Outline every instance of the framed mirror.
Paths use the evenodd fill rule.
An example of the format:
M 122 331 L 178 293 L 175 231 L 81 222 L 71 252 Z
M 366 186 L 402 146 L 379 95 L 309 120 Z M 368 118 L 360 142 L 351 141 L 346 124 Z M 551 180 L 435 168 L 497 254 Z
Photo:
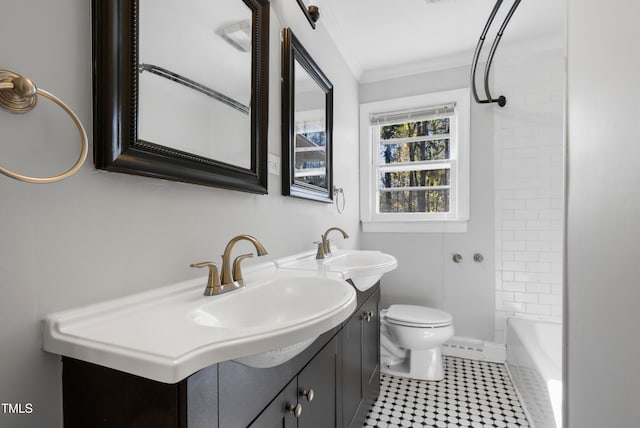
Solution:
M 282 194 L 326 202 L 333 202 L 332 152 L 333 108 L 333 86 L 290 29 L 286 27 L 283 31 L 282 102 L 283 132 L 282 139 L 283 179 Z
M 92 0 L 94 125 L 94 160 L 96 168 L 263 194 L 267 192 L 268 61 L 269 25 L 269 1 L 260 0 Z

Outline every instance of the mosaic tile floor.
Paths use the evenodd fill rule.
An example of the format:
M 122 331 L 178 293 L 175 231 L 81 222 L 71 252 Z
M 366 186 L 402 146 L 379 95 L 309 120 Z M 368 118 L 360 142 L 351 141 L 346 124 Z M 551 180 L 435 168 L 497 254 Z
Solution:
M 454 428 L 461 427 L 484 428 L 513 428 L 530 427 L 528 423 L 517 396 L 508 376 L 505 366 L 501 364 L 450 357 L 445 357 L 445 379 L 438 382 L 420 381 L 382 374 L 381 379 L 381 391 L 377 401 L 373 404 L 364 427 L 394 428 L 407 427 L 433 427 Z

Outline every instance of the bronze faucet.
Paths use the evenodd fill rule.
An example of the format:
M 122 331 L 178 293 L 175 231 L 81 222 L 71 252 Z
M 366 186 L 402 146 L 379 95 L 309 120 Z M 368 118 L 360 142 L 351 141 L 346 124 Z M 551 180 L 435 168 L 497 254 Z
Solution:
M 268 254 L 266 250 L 258 240 L 252 236 L 248 235 L 238 235 L 230 240 L 226 247 L 223 255 L 221 279 L 222 286 L 227 284 L 231 284 L 235 281 L 241 279 L 240 264 L 241 260 L 248 257 L 246 254 L 238 257 L 234 262 L 234 267 L 237 267 L 236 272 L 236 276 L 232 275 L 231 264 L 231 250 L 236 243 L 241 240 L 246 240 L 251 242 L 255 246 L 258 257 Z
M 316 254 L 316 259 L 320 259 L 331 256 L 330 241 L 328 238 L 328 234 L 332 231 L 340 231 L 345 239 L 349 238 L 349 235 L 345 231 L 340 228 L 336 227 L 332 227 L 327 229 L 322 236 L 321 249 L 319 245 L 317 256 Z M 322 249 L 322 257 L 320 257 L 321 253 Z
M 249 235 L 239 235 L 230 240 L 225 249 L 222 262 L 222 272 L 219 278 L 216 265 L 211 262 L 203 262 L 191 264 L 190 267 L 200 268 L 209 267 L 209 275 L 206 288 L 203 294 L 207 296 L 222 294 L 240 288 L 244 285 L 240 266 L 240 262 L 245 259 L 253 256 L 253 254 L 244 254 L 237 257 L 233 262 L 233 272 L 231 268 L 231 251 L 236 242 L 243 240 L 248 240 L 255 246 L 258 256 L 266 255 L 267 251 L 257 239 Z

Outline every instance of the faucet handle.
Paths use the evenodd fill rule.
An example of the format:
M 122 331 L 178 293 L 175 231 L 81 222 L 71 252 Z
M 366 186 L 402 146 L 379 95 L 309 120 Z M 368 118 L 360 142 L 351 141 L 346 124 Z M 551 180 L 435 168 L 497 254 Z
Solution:
M 234 281 L 241 281 L 243 280 L 240 263 L 244 259 L 253 257 L 253 253 L 248 253 L 239 256 L 235 258 L 233 262 L 232 275 Z
M 220 281 L 216 265 L 212 262 L 198 262 L 190 265 L 190 267 L 197 268 L 202 268 L 209 267 L 209 274 L 206 287 L 203 295 L 209 296 L 213 295 L 216 289 L 220 288 Z
M 325 258 L 324 243 L 321 241 L 314 241 L 313 244 L 316 245 L 317 245 L 317 250 L 316 259 L 320 260 Z

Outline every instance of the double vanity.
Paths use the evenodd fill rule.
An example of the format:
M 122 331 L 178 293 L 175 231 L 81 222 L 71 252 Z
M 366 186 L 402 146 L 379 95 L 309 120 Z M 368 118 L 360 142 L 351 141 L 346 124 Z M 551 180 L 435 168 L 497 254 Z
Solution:
M 376 251 L 334 250 L 330 257 L 322 258 L 311 252 L 246 267 L 233 292 L 204 296 L 205 281 L 198 279 L 107 302 L 47 316 L 44 325 L 44 350 L 63 356 L 63 409 L 65 427 L 242 427 L 362 427 L 368 409 L 379 393 L 379 281 L 382 275 L 398 266 L 394 257 Z

